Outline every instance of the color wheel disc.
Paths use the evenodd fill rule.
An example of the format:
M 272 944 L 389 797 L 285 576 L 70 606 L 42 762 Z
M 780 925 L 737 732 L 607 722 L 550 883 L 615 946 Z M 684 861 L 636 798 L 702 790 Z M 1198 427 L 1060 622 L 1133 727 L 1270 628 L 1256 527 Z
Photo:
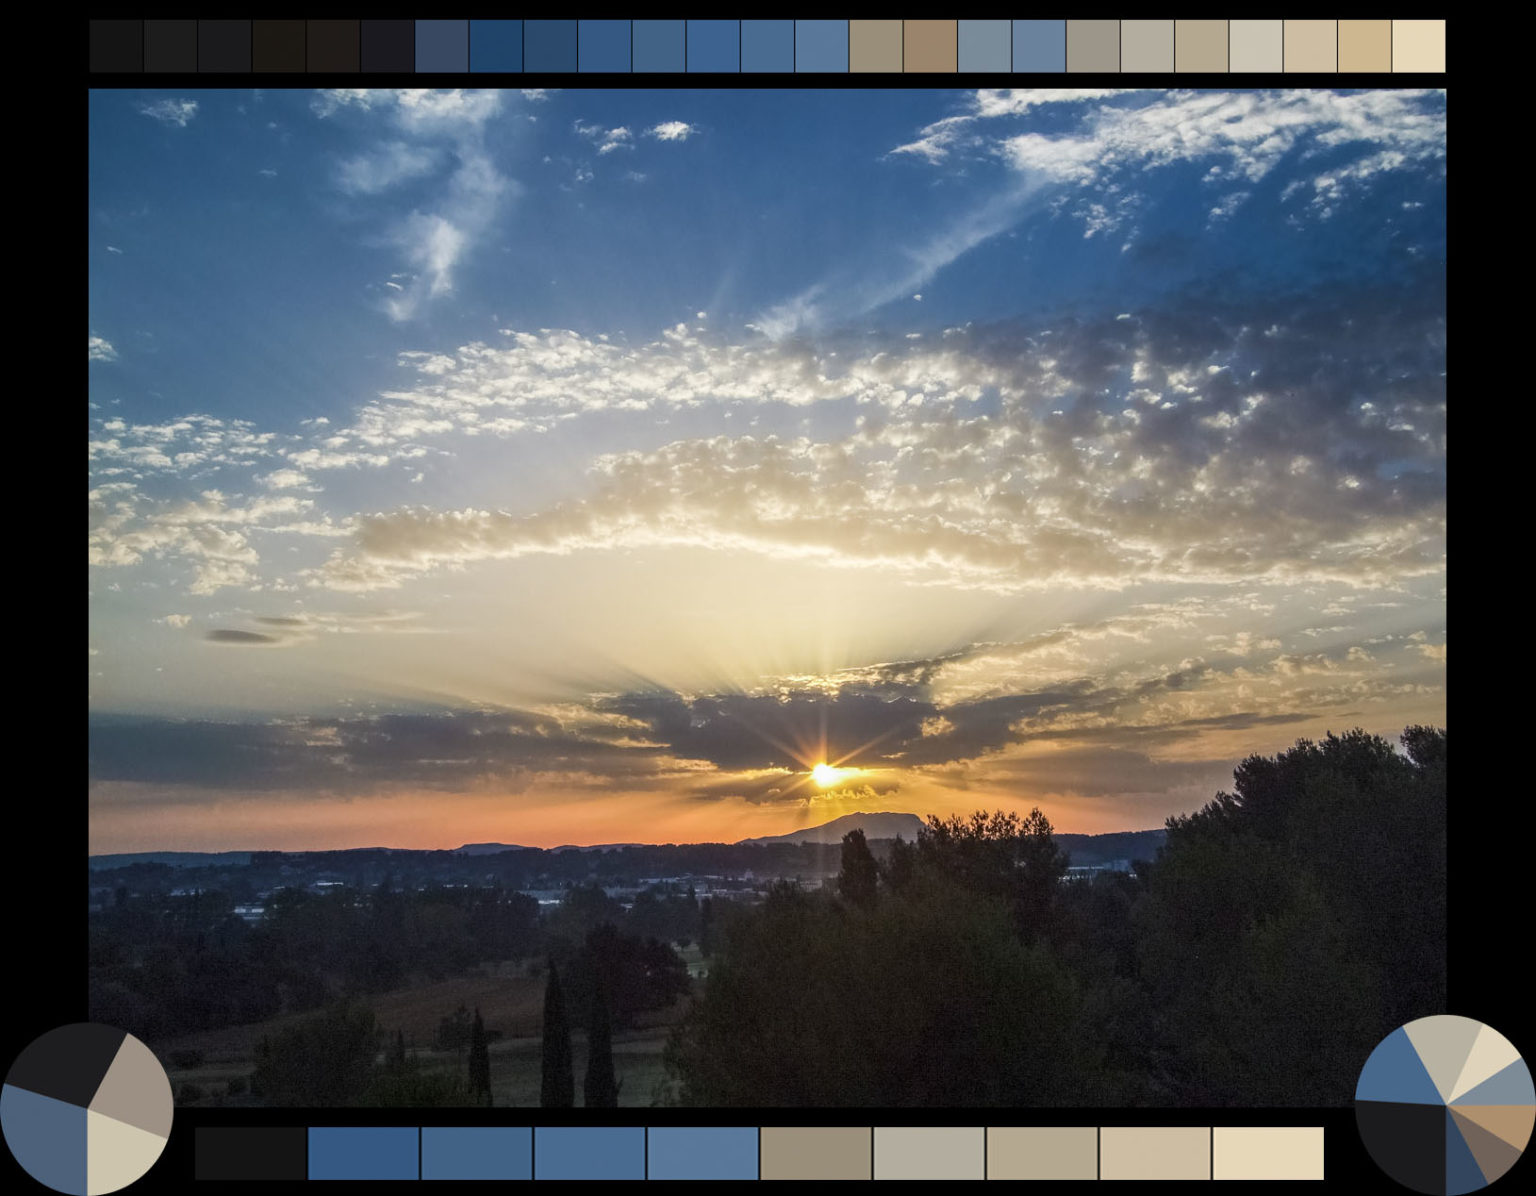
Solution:
M 71 1196 L 100 1196 L 135 1182 L 159 1159 L 169 1135 L 173 1116 L 172 1088 L 160 1063 L 145 1045 L 124 1031 L 93 1023 L 77 1023 L 52 1030 L 32 1042 L 15 1060 L 0 1091 L 0 1123 L 7 1145 L 21 1166 L 40 1183 Z
M 1490 1185 L 1517 1163 L 1529 1141 L 1536 1118 L 1536 1096 L 1529 1067 L 1505 1036 L 1474 1019 L 1444 1015 L 1415 1020 L 1396 1030 L 1375 1048 L 1361 1072 L 1355 1097 L 1358 1128 L 1368 1152 L 1385 1173 L 1408 1188 L 1438 1196 L 1458 1196 Z

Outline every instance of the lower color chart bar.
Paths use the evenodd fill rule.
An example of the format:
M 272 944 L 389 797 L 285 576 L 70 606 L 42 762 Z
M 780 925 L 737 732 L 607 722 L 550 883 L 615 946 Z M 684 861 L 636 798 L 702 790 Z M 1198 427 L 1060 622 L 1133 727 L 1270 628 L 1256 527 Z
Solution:
M 1323 1181 L 1326 1175 L 1323 1126 L 907 1126 L 758 1126 L 198 1127 L 195 1132 L 194 1177 L 211 1181 L 551 1180 L 920 1180 Z

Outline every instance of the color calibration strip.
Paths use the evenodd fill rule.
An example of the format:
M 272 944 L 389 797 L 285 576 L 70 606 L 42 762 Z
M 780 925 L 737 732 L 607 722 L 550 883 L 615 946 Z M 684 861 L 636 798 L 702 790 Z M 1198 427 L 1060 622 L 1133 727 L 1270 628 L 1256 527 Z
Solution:
M 1146 1180 L 1324 1180 L 1323 1127 L 667 1127 L 611 1126 L 607 1127 L 201 1127 L 196 1130 L 194 1170 L 198 1180 L 385 1180 L 672 1179 L 803 1180 L 861 1179 Z
M 1442 20 L 260 20 L 91 20 L 90 71 L 100 73 L 656 73 L 1154 73 L 1444 73 L 1446 21 Z

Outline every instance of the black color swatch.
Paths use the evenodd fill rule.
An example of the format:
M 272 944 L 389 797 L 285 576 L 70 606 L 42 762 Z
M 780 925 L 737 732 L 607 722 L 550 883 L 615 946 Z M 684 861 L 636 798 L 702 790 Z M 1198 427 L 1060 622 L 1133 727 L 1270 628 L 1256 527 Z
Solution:
M 302 20 L 252 20 L 252 71 L 257 72 L 304 72 L 306 64 L 306 23 Z
M 307 1129 L 303 1127 L 205 1127 L 197 1127 L 195 1138 L 194 1176 L 197 1181 L 216 1180 L 302 1181 L 307 1179 Z
M 198 20 L 198 71 L 203 72 L 226 72 L 249 73 L 251 69 L 251 20 Z
M 307 25 L 307 71 L 355 73 L 359 68 L 359 22 L 355 20 L 308 20 Z
M 89 1106 L 127 1035 L 123 1030 L 92 1023 L 77 1023 L 55 1029 L 37 1038 L 18 1057 L 5 1078 L 5 1083 L 44 1096 L 80 1107 Z
M 143 20 L 90 20 L 90 71 L 99 73 L 114 72 L 143 72 Z
M 197 71 L 198 24 L 197 20 L 145 20 L 143 43 L 145 73 L 191 73 Z
M 1357 1124 L 1367 1151 L 1386 1174 L 1399 1183 L 1420 1192 L 1444 1194 L 1446 1190 L 1446 1111 L 1444 1106 L 1358 1100 L 1355 1104 Z
M 361 68 L 364 73 L 414 73 L 415 25 L 414 20 L 363 20 L 361 24 Z

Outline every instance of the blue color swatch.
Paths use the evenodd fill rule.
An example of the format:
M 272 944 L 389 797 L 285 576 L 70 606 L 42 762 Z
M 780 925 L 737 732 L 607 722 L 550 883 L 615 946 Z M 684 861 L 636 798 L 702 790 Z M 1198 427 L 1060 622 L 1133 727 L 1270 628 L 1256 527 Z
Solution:
M 738 73 L 740 68 L 740 22 L 736 20 L 688 20 L 687 25 L 687 70 L 691 72 Z
M 536 1127 L 535 1132 L 535 1178 L 540 1180 L 555 1179 L 580 1179 L 603 1180 L 641 1179 L 645 1178 L 645 1128 L 637 1126 L 616 1127 Z
M 1359 1078 L 1355 1095 L 1356 1101 L 1371 1101 L 1422 1104 L 1439 1104 L 1444 1103 L 1419 1054 L 1403 1028 L 1399 1028 L 1380 1043 L 1368 1058 Z
M 0 1117 L 6 1143 L 20 1165 L 42 1184 L 73 1196 L 85 1196 L 87 1189 L 87 1109 L 7 1084 L 0 1091 Z
M 616 72 L 629 73 L 631 69 L 631 22 L 627 20 L 579 20 L 579 71 L 584 72 Z
M 683 72 L 685 68 L 685 20 L 633 20 L 633 70 L 637 72 Z
M 957 67 L 960 72 L 1006 72 L 1010 70 L 1012 51 L 1010 22 L 1006 20 L 958 20 L 958 56 Z
M 532 1180 L 532 1128 L 525 1127 L 423 1127 L 421 1142 L 421 1179 L 427 1180 Z
M 419 1178 L 419 1128 L 414 1127 L 309 1127 L 309 1179 L 314 1180 L 414 1180 Z
M 648 1179 L 668 1179 L 757 1180 L 759 1173 L 759 1133 L 757 1127 L 650 1127 L 648 1135 Z
M 1013 58 L 1012 69 L 1016 72 L 1066 72 L 1066 20 L 1014 20 L 1013 25 Z
M 743 73 L 793 72 L 795 68 L 795 33 L 793 20 L 741 20 L 741 69 Z
M 468 41 L 469 33 L 467 20 L 417 20 L 415 24 L 415 63 L 417 72 L 464 72 L 468 70 Z
M 795 24 L 795 61 L 794 68 L 795 72 L 844 73 L 848 72 L 849 42 L 849 26 L 847 20 L 796 20 Z
M 1455 1123 L 1449 1108 L 1447 1108 L 1445 1133 L 1446 1141 L 1445 1190 L 1448 1196 L 1458 1196 L 1481 1189 L 1488 1183 L 1460 1129 Z
M 578 68 L 578 20 L 524 20 L 524 70 L 528 72 L 576 72 Z
M 471 20 L 470 25 L 470 72 L 521 72 L 523 68 L 523 20 Z

